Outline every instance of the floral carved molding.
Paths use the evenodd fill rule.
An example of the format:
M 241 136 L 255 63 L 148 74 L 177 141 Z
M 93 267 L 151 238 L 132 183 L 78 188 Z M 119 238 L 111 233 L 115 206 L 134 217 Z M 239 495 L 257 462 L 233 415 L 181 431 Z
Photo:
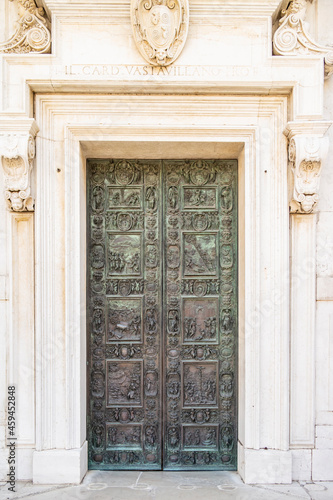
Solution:
M 0 44 L 0 52 L 7 53 L 49 53 L 51 45 L 51 35 L 48 22 L 43 8 L 38 8 L 33 0 L 18 0 L 18 13 L 19 17 L 16 30 L 12 37 L 7 41 Z
M 333 73 L 333 47 L 318 45 L 308 32 L 307 24 L 305 21 L 305 17 L 309 0 L 292 0 L 287 9 L 282 12 L 282 17 L 279 22 L 280 25 L 274 35 L 273 42 L 273 53 L 276 55 L 288 56 L 293 55 L 323 55 L 325 64 L 325 76 L 328 77 Z
M 131 19 L 134 38 L 137 48 L 145 60 L 153 66 L 166 66 L 174 62 L 180 54 L 185 44 L 188 32 L 189 14 L 189 9 L 188 0 L 131 0 Z
M 0 136 L 0 155 L 1 163 L 4 174 L 5 198 L 9 209 L 16 212 L 30 211 L 34 211 L 34 203 L 31 194 L 31 173 L 33 165 L 33 161 L 35 156 L 35 133 L 9 133 Z
M 285 133 L 289 140 L 288 154 L 289 158 L 289 166 L 293 180 L 292 195 L 290 203 L 290 213 L 297 213 L 308 214 L 313 212 L 319 200 L 319 191 L 322 167 L 328 152 L 329 146 L 329 138 L 324 136 L 331 124 L 328 122 L 317 122 L 317 127 L 315 127 L 312 134 L 306 133 L 311 131 L 302 128 L 301 124 L 291 124 L 286 128 Z M 309 130 L 309 122 L 307 125 Z

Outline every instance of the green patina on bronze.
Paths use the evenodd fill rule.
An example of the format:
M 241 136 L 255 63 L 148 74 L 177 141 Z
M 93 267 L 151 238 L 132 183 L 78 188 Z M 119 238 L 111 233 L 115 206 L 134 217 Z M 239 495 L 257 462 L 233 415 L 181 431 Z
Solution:
M 233 160 L 89 160 L 87 167 L 88 214 L 87 219 L 87 243 L 88 417 L 89 469 L 116 470 L 233 470 L 237 468 L 237 162 Z

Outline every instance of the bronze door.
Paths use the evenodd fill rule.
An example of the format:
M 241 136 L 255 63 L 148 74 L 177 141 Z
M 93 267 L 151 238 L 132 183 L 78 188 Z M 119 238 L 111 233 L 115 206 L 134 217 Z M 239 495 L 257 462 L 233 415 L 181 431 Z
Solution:
M 88 284 L 87 288 L 88 370 L 88 421 L 89 465 L 90 469 L 209 470 L 233 470 L 237 468 L 236 390 L 237 330 L 237 162 L 221 160 L 158 161 L 146 160 L 89 160 L 87 169 L 88 209 Z

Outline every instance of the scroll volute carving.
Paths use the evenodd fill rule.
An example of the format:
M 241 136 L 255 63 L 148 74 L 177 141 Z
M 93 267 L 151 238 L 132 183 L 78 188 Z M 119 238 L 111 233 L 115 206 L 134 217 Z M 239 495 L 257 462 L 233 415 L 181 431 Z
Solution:
M 329 142 L 328 138 L 315 136 L 295 136 L 290 139 L 289 146 L 289 160 L 294 179 L 293 194 L 290 204 L 290 209 L 291 213 L 312 213 L 319 199 L 319 195 L 320 179 L 322 167 L 322 163 L 325 159 L 328 152 Z
M 33 0 L 18 0 L 18 16 L 19 16 L 15 32 L 11 38 L 3 43 L 0 44 L 0 53 L 50 53 L 51 39 L 50 26 L 43 8 L 38 8 Z
M 9 209 L 16 212 L 27 211 L 34 211 L 34 203 L 31 194 L 31 174 L 35 152 L 35 140 L 33 135 L 29 134 L 9 134 L 0 137 L 0 154 L 1 164 L 3 169 L 5 182 L 5 197 Z
M 273 42 L 273 53 L 276 55 L 321 55 L 324 57 L 325 69 L 325 76 L 328 77 L 333 73 L 333 47 L 320 45 L 311 37 L 308 31 L 308 24 L 305 20 L 308 4 L 310 0 L 292 0 L 289 4 L 287 9 L 282 11 L 282 16 L 279 22 L 279 27 L 274 35 Z

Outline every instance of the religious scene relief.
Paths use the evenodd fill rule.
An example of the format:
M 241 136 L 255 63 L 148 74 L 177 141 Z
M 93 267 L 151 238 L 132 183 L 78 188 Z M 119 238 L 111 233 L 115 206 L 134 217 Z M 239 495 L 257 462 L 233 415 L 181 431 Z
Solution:
M 183 187 L 184 209 L 194 209 L 201 208 L 212 209 L 216 209 L 217 205 L 216 194 L 218 189 L 214 188 L 195 188 Z
M 125 208 L 130 209 L 143 209 L 142 198 L 141 188 L 116 188 L 112 187 L 114 188 L 109 188 L 109 209 Z
M 199 234 L 185 233 L 183 236 L 184 264 L 184 275 L 216 275 L 217 271 L 217 238 L 216 234 Z
M 183 304 L 184 330 L 184 342 L 198 342 L 202 341 L 213 342 L 217 342 L 218 326 L 218 299 L 184 299 Z
M 130 361 L 126 362 L 116 361 L 107 361 L 107 405 L 142 405 L 142 399 L 141 390 L 142 384 L 142 362 L 138 362 Z
M 140 298 L 134 299 L 110 299 L 108 302 L 108 317 L 107 336 L 108 342 L 117 341 L 140 341 L 142 337 L 142 302 Z
M 189 448 L 198 448 L 202 449 L 209 448 L 217 448 L 218 444 L 217 442 L 218 434 L 218 430 L 217 426 L 202 426 L 198 427 L 185 425 L 183 427 L 183 431 L 184 449 Z
M 90 407 L 88 431 L 90 467 L 116 470 L 137 469 L 196 470 L 225 468 L 234 469 L 236 465 L 235 397 L 234 374 L 236 345 L 234 338 L 237 314 L 235 307 L 236 248 L 233 237 L 236 233 L 236 163 L 200 160 L 154 161 L 95 161 L 88 174 L 90 184 L 88 188 L 89 209 L 88 222 L 90 226 L 88 260 L 90 268 L 88 274 L 90 299 L 88 320 L 91 368 L 89 374 Z M 166 423 L 160 428 L 161 418 Z
M 217 405 L 217 367 L 216 363 L 205 363 L 207 364 L 198 363 L 192 364 L 184 363 L 183 370 L 184 406 L 209 405 Z
M 140 234 L 118 234 L 108 233 L 108 268 L 109 274 L 116 275 L 125 275 L 130 276 L 137 275 L 141 275 L 142 263 L 141 264 L 142 254 L 142 243 Z
M 107 448 L 111 449 L 114 448 L 126 448 L 124 449 L 133 448 L 140 448 L 142 439 L 142 426 L 138 425 L 127 425 L 111 424 L 107 424 Z

